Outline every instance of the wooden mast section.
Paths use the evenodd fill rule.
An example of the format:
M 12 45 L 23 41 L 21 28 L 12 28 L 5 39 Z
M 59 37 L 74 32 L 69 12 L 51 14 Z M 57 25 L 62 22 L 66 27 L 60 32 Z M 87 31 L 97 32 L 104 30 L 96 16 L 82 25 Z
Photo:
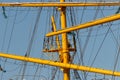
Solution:
M 62 33 L 62 56 L 63 62 L 62 63 L 66 64 L 70 62 L 70 56 L 68 48 L 68 40 L 67 33 Z M 61 29 L 66 29 L 67 28 L 66 17 L 66 7 L 62 7 L 64 6 L 58 8 L 58 9 L 60 12 L 61 25 Z M 68 68 L 63 68 L 63 80 L 70 80 L 70 69 Z M 60 2 L 65 2 L 65 0 L 60 0 Z

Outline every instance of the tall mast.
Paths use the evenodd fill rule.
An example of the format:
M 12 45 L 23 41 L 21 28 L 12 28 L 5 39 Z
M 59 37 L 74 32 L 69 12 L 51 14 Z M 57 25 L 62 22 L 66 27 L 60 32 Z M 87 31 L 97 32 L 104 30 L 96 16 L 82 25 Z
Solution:
M 62 49 L 63 49 L 62 53 L 63 57 L 62 55 L 63 59 L 63 62 L 64 64 L 69 63 L 69 58 L 70 58 L 69 54 L 68 45 L 67 33 L 62 33 Z M 67 25 L 66 22 L 66 7 L 60 7 L 60 12 L 61 24 L 61 28 L 64 29 L 65 29 Z M 70 69 L 66 68 L 63 68 L 63 75 L 64 79 L 62 80 L 70 80 Z M 60 0 L 60 2 L 65 2 L 65 0 Z
M 67 33 L 62 33 L 62 49 L 63 49 L 62 53 L 63 57 L 62 55 L 63 61 L 63 63 L 66 63 L 64 64 L 69 63 L 69 59 L 70 57 L 68 47 L 68 42 Z M 60 10 L 61 25 L 61 28 L 64 29 L 65 29 L 67 25 L 66 24 L 66 7 L 60 7 L 59 11 Z M 68 68 L 63 68 L 63 75 L 64 79 L 62 80 L 70 80 L 70 69 Z M 65 0 L 60 0 L 60 2 L 65 2 Z

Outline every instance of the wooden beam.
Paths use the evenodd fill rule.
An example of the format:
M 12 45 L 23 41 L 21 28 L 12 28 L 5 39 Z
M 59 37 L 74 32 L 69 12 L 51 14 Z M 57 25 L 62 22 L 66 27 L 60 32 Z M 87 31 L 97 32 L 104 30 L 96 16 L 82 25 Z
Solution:
M 1 1 L 0 6 L 11 7 L 77 7 L 90 6 L 120 6 L 120 2 L 2 2 Z
M 91 67 L 87 66 L 84 66 L 72 64 L 66 63 L 56 62 L 48 60 L 44 60 L 39 58 L 35 58 L 22 56 L 10 54 L 8 54 L 0 52 L 0 57 L 12 59 L 23 61 L 35 63 L 47 65 L 54 66 L 58 67 L 67 68 L 78 70 L 84 71 L 97 73 L 102 74 L 116 76 L 120 76 L 120 72 L 118 72 L 114 71 L 114 72 L 111 70 L 106 70 L 98 68 Z
M 105 23 L 113 21 L 118 20 L 120 19 L 120 14 L 114 14 L 114 15 L 106 17 L 99 19 L 88 22 L 78 25 L 70 27 L 65 29 L 59 30 L 55 32 L 51 32 L 45 35 L 47 36 L 47 37 L 56 35 L 64 33 L 73 31 L 86 28 L 91 27 Z

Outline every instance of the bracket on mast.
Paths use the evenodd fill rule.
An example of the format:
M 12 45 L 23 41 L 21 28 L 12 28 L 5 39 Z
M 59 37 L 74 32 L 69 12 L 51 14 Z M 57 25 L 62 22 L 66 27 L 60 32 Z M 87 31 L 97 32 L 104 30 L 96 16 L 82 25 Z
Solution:
M 54 37 L 49 37 L 44 39 L 43 52 L 57 52 L 62 51 L 61 45 L 62 47 L 62 41 L 60 40 L 59 39 L 60 47 L 59 49 L 58 46 Z M 76 51 L 76 46 L 75 37 L 72 35 L 71 34 L 69 38 L 68 41 L 69 39 L 68 50 L 71 51 Z

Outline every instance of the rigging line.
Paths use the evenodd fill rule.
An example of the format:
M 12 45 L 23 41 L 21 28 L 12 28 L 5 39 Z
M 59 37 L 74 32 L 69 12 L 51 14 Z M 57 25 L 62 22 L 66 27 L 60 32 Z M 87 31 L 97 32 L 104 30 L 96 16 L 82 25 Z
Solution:
M 53 66 L 54 70 L 52 70 L 52 77 L 50 77 L 51 79 L 50 80 L 54 80 L 57 73 L 58 69 L 57 67 L 54 68 Z M 55 20 L 57 20 L 58 17 L 57 12 L 55 8 L 53 8 L 53 16 L 55 16 Z M 50 18 L 48 17 L 48 18 Z M 50 19 L 49 19 L 50 20 Z M 56 22 L 57 22 L 57 21 Z
M 87 7 L 83 7 L 82 12 L 80 23 L 81 24 L 83 20 L 84 14 Z
M 46 25 L 47 26 L 49 26 L 50 22 L 50 20 L 49 15 L 50 17 L 49 11 L 46 12 L 47 15 L 46 20 L 47 18 Z M 51 29 L 51 27 L 48 27 L 48 30 L 52 30 Z M 48 32 L 50 31 L 47 31 L 47 33 Z M 45 29 L 47 30 L 47 28 Z
M 90 28 L 89 32 L 88 32 L 88 35 L 85 41 L 85 43 L 83 47 L 83 50 L 82 50 L 82 57 L 81 57 L 83 62 L 83 58 L 85 54 L 85 50 L 87 46 L 90 38 L 90 36 L 92 31 L 94 29 Z M 83 63 L 84 63 L 84 62 Z
M 76 21 L 74 17 L 76 16 L 74 15 L 75 12 L 72 12 L 72 7 L 70 8 L 70 15 L 73 15 L 71 16 L 71 23 L 72 23 L 72 26 L 75 24 L 76 24 Z M 77 74 L 79 76 L 78 78 L 80 78 L 81 79 L 81 76 L 78 74 L 78 72 L 75 72 L 74 74 Z M 76 52 L 73 53 L 75 55 L 72 56 L 72 60 L 76 54 Z M 80 58 L 81 60 L 83 60 Z M 74 8 L 73 9 L 74 9 Z M 73 16 L 74 16 L 74 17 Z M 81 20 L 82 21 L 82 20 Z
M 119 58 L 120 52 L 120 45 L 117 53 L 117 56 L 115 62 L 113 70 L 113 74 L 116 69 Z M 115 80 L 115 78 L 116 77 L 112 76 L 112 80 Z
M 62 70 L 58 69 L 58 77 L 57 75 L 58 80 L 62 80 L 60 76 L 61 76 L 61 71 Z
M 37 68 L 33 76 L 33 79 L 31 80 L 35 80 L 35 78 L 39 69 L 39 65 L 37 65 Z
M 120 54 L 120 47 L 118 42 L 110 26 L 111 35 L 112 34 L 116 42 L 117 43 L 119 48 L 118 49 L 117 58 L 116 58 L 113 70 L 113 74 L 117 66 L 118 58 Z M 112 76 L 112 80 L 116 79 L 115 78 L 115 76 Z M 101 11 L 104 17 L 104 15 L 102 9 Z M 113 21 L 112 23 L 111 21 L 110 25 L 112 26 Z M 107 25 L 109 26 L 108 23 Z
M 36 22 L 33 32 L 32 36 L 30 40 L 28 48 L 26 53 L 25 56 L 29 56 L 31 51 L 32 46 L 34 39 L 35 33 L 37 29 L 38 25 L 39 19 L 40 14 L 39 14 L 41 11 L 41 7 L 40 9 L 37 16 L 38 16 L 36 20 Z M 24 62 L 23 71 L 22 75 L 24 75 L 20 78 L 23 80 L 25 72 L 26 72 L 27 62 Z
M 79 31 L 80 30 L 76 31 L 78 40 L 79 45 L 80 49 L 79 48 L 81 55 L 80 53 L 81 57 L 80 60 L 81 58 L 80 64 L 83 64 L 82 58 L 82 54 L 83 50 L 82 52 L 82 47 L 80 46 L 81 44 L 80 40 L 78 36 L 79 36 Z M 83 18 L 84 12 L 84 11 L 86 8 L 85 6 L 83 9 L 81 18 L 80 23 L 81 23 Z
M 103 32 L 104 33 L 99 33 L 97 36 L 101 36 L 107 34 Z M 114 33 L 114 31 L 118 31 L 118 28 L 112 30 Z M 87 35 L 81 35 L 79 36 L 84 37 L 89 36 Z M 92 35 L 89 37 L 97 37 L 95 36 L 97 35 Z M 100 28 L 95 29 L 98 30 Z M 103 28 L 103 25 L 102 26 Z M 113 26 L 113 25 L 112 24 L 112 26 Z M 109 33 L 110 33 L 110 32 L 109 31 Z
M 7 18 L 6 11 L 5 7 L 3 6 L 2 5 L 2 10 L 4 18 Z
M 81 80 L 82 80 L 77 70 L 73 70 L 75 78 Z
M 87 38 L 85 43 L 87 44 L 84 45 L 83 52 L 83 58 L 85 54 L 85 50 L 87 46 L 88 42 L 88 41 L 90 38 L 90 36 L 93 30 L 93 28 L 89 28 L 91 29 L 89 30 Z M 98 17 L 99 9 L 101 7 L 97 7 L 97 9 L 95 15 L 93 19 L 96 19 L 97 15 Z M 88 73 L 85 74 L 85 79 L 87 79 L 87 77 Z
M 77 34 L 76 38 L 77 36 L 78 46 L 80 51 L 80 54 L 82 49 L 81 49 L 81 42 L 78 35 L 79 35 L 78 32 L 76 34 Z M 81 64 L 81 58 L 80 58 L 80 60 L 79 60 L 79 64 Z M 81 57 L 81 56 L 80 57 Z
M 22 70 L 23 65 L 22 65 L 18 73 L 20 74 Z M 18 80 L 20 76 L 17 76 L 16 80 Z
M 80 30 L 76 31 L 78 40 L 79 45 L 80 49 L 79 48 L 81 55 L 80 53 L 81 56 L 80 57 L 81 61 L 80 59 L 81 62 L 79 62 L 83 65 L 84 64 L 82 56 L 83 56 L 82 52 L 83 54 L 82 47 L 80 46 L 81 44 L 81 42 L 78 36 L 79 32 L 79 31 Z M 82 10 L 81 21 L 80 19 L 80 23 L 81 25 L 82 21 L 84 15 L 85 9 L 88 7 L 84 6 Z M 87 0 L 84 1 L 87 2 Z
M 109 29 L 111 30 L 110 26 L 112 26 L 112 22 L 110 23 L 110 26 L 107 24 L 109 26 Z M 103 11 L 100 9 L 104 17 Z M 93 61 L 95 61 L 94 59 Z M 107 33 L 108 34 L 109 32 Z M 97 54 L 97 55 L 99 55 Z M 102 25 L 103 26 L 103 25 Z M 95 58 L 94 58 L 95 59 Z M 88 75 L 88 74 L 87 74 Z
M 7 49 L 7 53 L 8 53 L 11 43 L 11 41 L 12 39 L 15 26 L 15 22 L 17 18 L 18 10 L 17 12 L 18 8 L 19 7 L 17 7 L 15 15 L 14 20 L 12 27 L 12 30 L 10 34 L 10 37 Z
M 40 16 L 42 8 L 40 8 L 38 13 L 36 21 L 32 34 L 31 38 L 29 42 L 28 48 L 26 53 L 25 56 L 29 56 L 30 54 L 33 43 L 35 35 L 35 34 L 37 31 L 40 18 Z
M 79 62 L 80 60 L 78 53 L 77 51 L 75 56 L 77 57 L 73 59 L 78 59 Z M 81 72 L 81 77 L 79 73 L 79 75 L 82 80 L 84 79 L 82 78 L 84 78 L 82 73 L 84 72 Z M 72 59 L 72 61 L 73 61 L 73 60 Z
M 82 59 L 85 59 L 83 58 L 85 54 L 85 50 L 88 44 L 90 37 L 91 34 L 93 30 L 93 28 L 90 28 L 89 33 L 88 31 L 88 35 L 85 41 L 84 47 L 83 48 L 83 52 Z M 85 80 L 87 79 L 87 77 L 88 73 L 86 72 L 84 72 L 84 76 Z M 96 11 L 94 19 L 97 17 L 99 9 L 98 11 L 99 7 L 98 7 L 97 11 Z
M 98 32 L 97 30 L 96 35 L 96 36 L 94 40 L 93 45 L 91 50 L 89 60 L 88 58 L 88 63 L 89 63 L 92 57 L 92 54 L 94 50 L 96 41 L 97 39 L 96 40 Z M 86 78 L 88 75 L 90 74 L 86 74 Z
M 83 54 L 83 51 L 81 45 L 80 47 L 81 43 L 81 42 L 78 36 L 79 35 L 79 31 L 80 30 L 76 31 L 78 40 L 79 45 L 80 49 L 79 49 L 81 54 L 79 55 L 81 55 L 80 58 L 81 59 L 80 62 L 83 66 L 84 63 L 82 58 Z M 82 12 L 80 23 L 82 23 L 82 21 L 86 7 L 83 7 Z
M 74 74 L 76 79 L 82 80 L 82 79 L 77 70 L 73 70 Z M 73 63 L 74 58 L 76 54 L 76 52 L 74 52 L 72 58 L 71 63 Z
M 72 9 L 72 7 L 70 7 L 70 15 L 73 15 L 71 16 L 70 17 L 70 18 L 72 26 L 75 24 L 76 24 L 75 16 L 74 13 L 75 13 Z M 73 70 L 75 78 L 81 80 L 82 80 L 81 77 L 78 72 Z M 76 52 L 74 52 L 71 58 L 71 64 L 73 62 L 74 58 L 74 57 L 76 54 Z M 74 9 L 74 8 L 73 7 L 73 9 Z M 75 39 L 75 36 L 74 37 Z
M 98 49 L 98 50 L 94 58 L 92 63 L 91 64 L 92 67 L 94 63 L 96 58 L 97 58 L 98 54 L 100 51 L 105 40 L 107 36 L 109 31 L 110 31 L 110 26 L 112 25 L 109 25 L 108 29 L 105 36 L 104 37 L 99 48 Z
M 119 55 L 120 53 L 119 54 L 120 50 L 120 46 L 119 45 L 119 50 L 117 56 L 114 67 L 113 73 L 114 73 L 118 60 Z M 112 30 L 111 29 L 110 27 L 110 31 L 112 32 L 113 36 L 117 43 L 118 43 Z M 110 24 L 112 27 L 112 22 Z M 112 75 L 112 80 L 113 80 L 113 76 Z M 102 13 L 104 12 L 102 11 L 101 11 Z M 107 25 L 109 26 L 108 23 Z M 104 14 L 103 13 L 103 15 L 104 15 Z
M 12 34 L 13 36 L 13 31 L 15 26 L 15 22 L 17 17 L 17 9 L 15 15 L 15 16 L 13 24 L 11 34 L 10 32 L 10 37 L 7 49 L 7 53 L 8 52 L 11 44 Z M 4 68 L 7 60 L 7 59 L 6 57 L 4 65 Z M 1 80 L 2 80 L 3 76 L 3 72 L 1 78 Z M 18 10 L 18 7 L 17 8 Z
M 8 28 L 8 24 L 9 20 L 7 18 L 7 22 L 5 28 L 3 39 L 2 43 L 2 47 L 1 50 L 3 50 L 5 41 L 7 29 Z M 9 14 L 8 13 L 8 15 L 9 15 Z
M 83 52 L 81 58 L 84 64 L 84 59 L 85 51 L 89 41 L 91 33 L 92 33 L 93 28 L 90 28 L 89 32 L 88 33 L 88 37 L 86 38 L 85 43 L 83 48 Z M 82 72 L 84 73 L 84 80 L 86 80 L 87 76 L 87 73 L 86 72 Z
M 20 66 L 17 65 L 15 68 L 10 70 L 11 69 L 5 71 L 9 72 L 13 72 L 17 70 Z
M 81 58 L 81 60 L 84 64 L 83 60 L 83 57 L 85 53 L 85 50 L 87 46 L 88 42 L 90 38 L 90 35 L 92 31 L 92 28 L 91 28 L 88 33 L 88 36 L 85 42 L 85 44 L 82 51 Z M 99 10 L 98 9 L 100 8 L 98 8 L 96 14 L 94 18 L 95 20 L 96 15 L 97 15 Z M 86 80 L 86 76 L 85 75 L 87 75 L 85 71 L 84 73 L 85 78 L 84 76 L 85 80 Z
M 49 80 L 54 80 L 55 78 L 55 76 L 58 70 L 58 67 L 55 67 L 54 71 L 53 69 L 53 74 L 51 79 Z
M 100 29 L 103 29 L 107 27 L 109 25 L 101 25 L 103 26 L 98 28 Z M 81 32 L 81 35 L 83 37 L 88 35 L 82 35 L 84 33 L 88 32 L 88 30 L 86 31 Z M 111 26 L 120 25 L 120 23 L 116 24 L 110 23 L 113 25 Z M 99 33 L 98 36 L 104 35 L 106 33 Z M 111 30 L 113 31 L 117 31 L 119 29 L 113 29 L 115 30 Z M 97 28 L 95 29 L 93 30 L 95 31 L 99 29 Z M 96 35 L 91 35 L 91 37 L 94 37 Z
M 74 12 L 75 14 L 74 10 L 72 13 L 72 7 L 70 7 L 70 15 L 73 15 L 69 17 L 71 18 L 70 19 L 73 27 L 74 23 L 75 25 L 76 23 Z M 81 77 L 78 72 L 73 70 L 74 74 L 75 76 L 76 74 L 76 79 L 82 80 Z M 71 58 L 72 59 L 71 62 L 73 62 L 74 58 L 74 57 L 76 54 L 76 52 L 74 52 Z M 73 9 L 74 9 L 74 8 L 73 7 Z M 75 36 L 74 37 L 75 39 Z
M 93 45 L 90 53 L 91 55 L 88 60 L 88 64 L 90 62 L 92 55 L 92 54 L 94 50 L 96 40 L 98 33 L 98 29 L 96 33 L 96 34 Z
M 21 73 L 22 69 L 22 66 L 21 68 L 19 73 Z M 23 65 L 27 65 L 24 63 L 23 63 Z M 18 77 L 17 80 L 19 79 Z M 23 67 L 24 67 L 25 66 L 23 66 Z M 23 70 L 24 72 L 24 69 Z
M 45 34 L 50 31 L 49 30 L 51 30 L 51 28 L 50 27 L 49 28 L 47 24 L 49 24 L 48 20 L 50 20 L 49 17 L 48 18 L 49 14 L 48 13 L 49 13 L 49 11 L 46 12 L 46 19 L 47 19 L 45 26 L 47 28 L 45 29 Z M 48 30 L 48 31 L 47 31 Z
M 97 36 L 100 36 L 105 34 L 106 33 L 102 33 L 98 34 Z M 109 26 L 107 25 L 101 25 L 103 26 L 102 29 L 105 27 Z M 116 24 L 110 23 L 113 25 L 119 25 L 120 23 Z M 117 31 L 118 29 L 119 28 L 112 30 L 113 31 Z M 97 35 L 95 35 L 91 35 L 91 37 L 93 37 Z M 81 35 L 83 37 L 88 35 Z M 86 31 L 82 33 L 84 33 L 89 31 Z M 97 27 L 96 31 L 98 29 Z
M 24 18 L 25 20 L 28 15 L 30 11 L 30 8 L 27 8 L 29 9 L 24 11 L 27 11 L 23 18 L 19 21 L 14 24 L 16 24 L 20 23 L 24 21 Z
M 42 73 L 42 68 L 46 68 L 45 67 L 43 64 L 42 67 L 40 67 L 38 71 L 39 73 L 38 72 L 39 78 Z M 39 66 L 41 65 L 39 64 L 38 64 Z
M 72 15 L 72 16 L 70 16 L 70 19 L 73 27 L 73 25 L 76 24 L 75 15 L 74 15 L 74 12 L 72 12 L 72 7 L 70 7 L 70 15 Z M 73 53 L 74 54 L 72 59 L 74 59 L 74 57 L 76 55 L 76 52 Z M 75 35 L 72 36 L 74 37 L 74 40 L 77 40 L 75 39 Z M 74 9 L 74 8 L 73 8 Z M 72 61 L 73 61 L 73 60 Z
M 49 16 L 51 16 L 50 11 L 45 12 L 47 13 L 46 19 L 47 21 L 46 21 L 45 26 L 46 27 L 44 32 L 45 35 L 48 32 L 52 30 L 52 28 L 51 28 L 51 21 L 50 21 L 51 20 Z M 44 55 L 47 56 L 48 59 L 53 60 L 53 57 L 51 57 L 52 53 L 50 53 L 50 55 L 48 55 L 47 53 L 44 53 L 43 55 L 41 55 L 41 58 Z M 54 14 L 54 7 L 51 13 L 53 13 Z M 44 46 L 44 44 L 46 44 L 44 40 L 43 45 Z M 46 39 L 46 37 L 44 36 L 44 39 Z M 51 37 L 49 39 L 54 37 Z M 48 26 L 49 26 L 49 27 Z M 48 28 L 47 27 L 48 27 Z M 47 30 L 48 30 L 48 31 Z
M 102 45 L 106 37 L 111 29 L 112 23 L 112 22 L 108 24 L 110 25 L 107 24 L 109 28 L 101 44 L 98 50 L 96 55 L 95 56 L 91 65 L 92 66 L 93 65 L 96 58 L 99 52 L 102 47 Z M 101 12 L 103 13 L 102 10 Z M 104 14 L 103 15 L 104 17 Z
M 3 78 L 4 72 L 2 70 L 1 76 L 1 80 L 4 80 L 4 76 Z M 3 68 L 4 70 L 5 68 L 5 64 L 7 63 L 4 63 Z
M 8 22 L 9 22 L 7 18 L 7 22 L 5 27 L 3 39 L 2 44 L 1 50 L 3 50 L 5 42 L 6 32 L 7 32 Z M 0 63 L 2 59 L 3 58 L 0 58 Z M 8 15 L 9 15 L 9 14 L 8 13 Z
M 112 36 L 113 34 L 114 39 L 116 42 L 118 46 L 118 50 L 117 55 L 114 66 L 113 71 L 113 73 L 116 69 L 119 58 L 120 52 L 120 45 L 117 40 L 112 30 L 113 29 L 110 29 Z M 116 77 L 112 76 L 112 80 L 116 79 L 114 78 Z
M 76 24 L 76 19 L 75 19 L 75 11 L 73 7 L 70 7 L 70 14 L 71 16 L 70 16 L 71 24 L 72 24 L 72 26 Z M 73 53 L 74 55 L 72 56 L 72 61 L 73 61 L 74 57 L 76 55 L 76 52 Z M 75 35 L 72 36 L 75 38 Z M 69 0 L 69 1 L 72 1 L 72 0 Z M 76 39 L 75 40 L 76 40 Z
M 110 30 L 112 35 L 113 35 L 114 40 L 115 40 L 117 45 L 118 45 L 119 48 L 120 46 L 116 37 L 115 38 L 115 34 L 114 34 L 112 29 Z
M 36 31 L 37 32 L 39 20 L 40 20 L 40 15 L 42 8 L 40 8 L 38 12 L 37 18 L 36 21 L 32 35 L 30 40 L 28 48 L 25 54 L 26 57 L 30 56 L 30 54 L 32 47 L 35 35 Z M 21 80 L 25 79 L 24 78 L 24 75 L 26 71 L 27 66 L 27 62 L 24 62 L 23 70 Z
M 45 31 L 44 31 L 44 35 L 48 32 L 47 29 L 50 30 L 49 28 L 47 28 L 49 26 L 47 25 L 47 20 L 45 25 Z M 44 36 L 44 39 L 45 39 L 45 36 Z M 41 57 L 42 57 L 42 54 Z M 47 12 L 48 13 L 48 12 Z M 48 16 L 48 15 L 47 16 Z M 48 17 L 47 17 L 48 18 Z M 44 45 L 44 44 L 43 44 Z
M 22 73 L 21 80 L 25 79 L 24 78 L 24 77 L 26 70 L 27 66 L 27 62 L 24 62 L 23 69 L 22 68 Z

